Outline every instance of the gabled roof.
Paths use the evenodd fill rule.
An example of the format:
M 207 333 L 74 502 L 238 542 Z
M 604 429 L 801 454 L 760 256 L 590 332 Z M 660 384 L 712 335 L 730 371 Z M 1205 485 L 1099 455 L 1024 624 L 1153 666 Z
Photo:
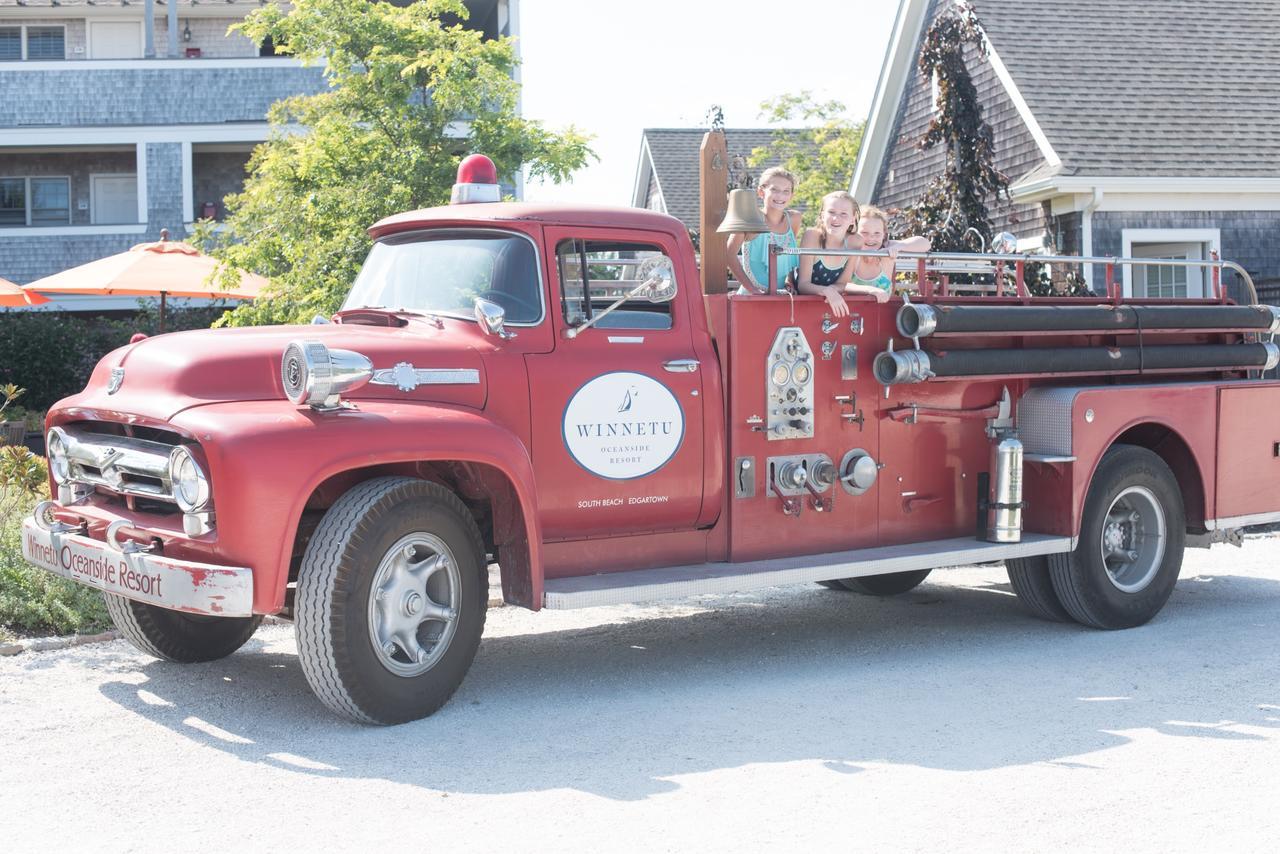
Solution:
M 1273 129 L 1280 112 L 1280 3 L 1275 0 L 1074 0 L 1050 3 L 1042 0 L 976 0 L 975 5 L 988 37 L 992 64 L 1044 153 L 1046 161 L 1026 178 L 1043 184 L 1057 178 L 1275 178 L 1280 175 L 1280 136 Z M 882 72 L 854 189 L 867 195 L 891 146 L 896 116 L 933 3 L 928 0 L 903 0 Z
M 643 131 L 640 156 L 633 195 L 633 205 L 642 207 L 651 177 L 655 177 L 665 205 L 665 213 L 680 219 L 689 228 L 698 228 L 699 200 L 699 151 L 706 128 L 650 128 Z M 754 149 L 769 145 L 779 134 L 794 135 L 803 139 L 809 130 L 796 128 L 733 128 L 725 130 L 727 150 L 730 157 L 740 154 L 748 158 Z M 776 162 L 767 162 L 759 166 L 751 166 L 754 176 Z

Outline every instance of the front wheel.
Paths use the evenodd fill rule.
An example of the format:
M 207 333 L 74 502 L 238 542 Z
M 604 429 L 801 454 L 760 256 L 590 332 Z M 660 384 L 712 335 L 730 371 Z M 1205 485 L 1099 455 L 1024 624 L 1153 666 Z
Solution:
M 1163 460 L 1148 449 L 1118 444 L 1107 452 L 1094 475 L 1086 497 L 1078 545 L 1073 552 L 1049 556 L 1051 583 L 1065 611 L 1079 623 L 1101 629 L 1123 629 L 1145 624 L 1159 612 L 1171 594 L 1180 570 L 1185 542 L 1185 510 L 1177 481 Z
M 305 552 L 298 577 L 295 617 L 299 656 L 305 677 L 318 698 L 334 712 L 361 723 L 396 724 L 431 715 L 451 696 L 461 682 L 478 648 L 487 608 L 487 573 L 481 536 L 473 518 L 456 495 L 436 484 L 402 476 L 369 480 L 350 489 L 325 513 Z
M 182 663 L 208 662 L 224 658 L 237 650 L 253 635 L 263 618 L 259 615 L 248 617 L 221 617 L 190 614 L 135 601 L 118 595 L 103 592 L 103 597 L 110 617 L 123 636 L 139 650 L 160 659 Z

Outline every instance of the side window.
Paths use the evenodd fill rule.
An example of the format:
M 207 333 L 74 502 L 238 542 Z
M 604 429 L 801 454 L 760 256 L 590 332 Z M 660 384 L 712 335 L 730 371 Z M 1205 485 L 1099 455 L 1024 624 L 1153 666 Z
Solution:
M 661 261 L 673 268 L 672 262 L 658 246 L 640 243 L 582 240 L 565 240 L 557 246 L 557 266 L 560 280 L 563 316 L 569 325 L 580 324 L 625 296 L 646 280 L 648 271 Z M 616 309 L 601 319 L 595 326 L 606 329 L 630 329 L 667 330 L 672 328 L 672 301 L 656 303 L 641 297 L 626 300 Z

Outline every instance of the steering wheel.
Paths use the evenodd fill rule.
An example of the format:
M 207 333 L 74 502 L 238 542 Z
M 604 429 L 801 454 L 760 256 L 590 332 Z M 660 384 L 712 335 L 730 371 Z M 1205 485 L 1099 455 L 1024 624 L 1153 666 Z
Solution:
M 478 293 L 477 297 L 491 301 L 509 311 L 519 307 L 529 310 L 529 317 L 517 319 L 515 322 L 533 321 L 541 312 L 541 305 L 527 297 L 493 289 L 488 289 Z

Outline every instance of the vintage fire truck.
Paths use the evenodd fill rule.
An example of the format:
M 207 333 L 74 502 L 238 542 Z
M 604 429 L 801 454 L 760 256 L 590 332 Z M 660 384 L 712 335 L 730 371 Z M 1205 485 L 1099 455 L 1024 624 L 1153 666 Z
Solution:
M 54 496 L 23 523 L 24 556 L 36 566 L 103 590 L 114 622 L 140 650 L 178 663 L 213 660 L 236 651 L 268 614 L 293 618 L 303 672 L 324 705 L 356 721 L 389 725 L 429 715 L 455 692 L 477 651 L 487 610 L 487 565 L 499 565 L 505 602 L 534 610 L 576 608 L 809 582 L 879 596 L 909 591 L 937 567 L 1004 560 L 1015 592 L 1035 616 L 1113 630 L 1149 621 L 1172 593 L 1185 547 L 1236 540 L 1241 527 L 1280 518 L 1280 425 L 1280 383 L 1261 378 L 1279 359 L 1280 309 L 1227 300 L 1219 277 L 1230 261 L 1198 262 L 1212 280 L 1212 299 L 1126 300 L 1115 276 L 1125 259 L 1095 259 L 1106 276 L 1106 298 L 1030 298 L 1022 280 L 1027 258 L 1002 253 L 911 258 L 916 293 L 881 302 L 850 296 L 850 316 L 835 317 L 821 297 L 726 295 L 721 272 L 700 270 L 685 226 L 649 210 L 499 203 L 492 167 L 466 160 L 452 205 L 393 216 L 372 226 L 373 248 L 343 307 L 330 321 L 307 326 L 187 332 L 150 338 L 107 354 L 84 389 L 49 411 L 46 444 Z M 949 285 L 956 269 L 986 271 L 994 293 L 961 297 Z

